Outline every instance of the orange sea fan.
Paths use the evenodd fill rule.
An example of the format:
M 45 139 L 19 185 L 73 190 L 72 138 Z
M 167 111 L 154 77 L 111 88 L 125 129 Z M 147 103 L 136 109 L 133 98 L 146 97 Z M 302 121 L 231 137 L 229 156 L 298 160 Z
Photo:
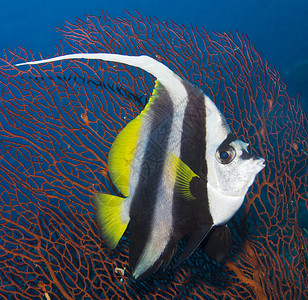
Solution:
M 64 39 L 59 43 L 57 53 L 49 53 L 52 57 L 68 53 L 87 52 L 103 52 L 136 55 L 146 54 L 161 61 L 179 75 L 200 87 L 217 105 L 238 137 L 250 143 L 251 151 L 266 159 L 267 166 L 259 175 L 246 197 L 243 207 L 230 223 L 233 240 L 232 255 L 224 266 L 211 262 L 201 250 L 197 250 L 190 258 L 175 269 L 160 271 L 143 281 L 135 282 L 128 269 L 128 239 L 124 236 L 115 250 L 109 251 L 101 240 L 90 195 L 98 191 L 116 193 L 107 173 L 107 156 L 112 142 L 121 129 L 141 111 L 150 95 L 154 84 L 153 77 L 141 70 L 124 65 L 99 61 L 67 61 L 39 66 L 16 68 L 14 64 L 43 58 L 22 49 L 7 51 L 5 59 L 1 59 L 0 74 L 0 245 L 0 294 L 3 299 L 113 299 L 253 299 L 303 299 L 308 294 L 307 277 L 308 222 L 303 219 L 308 207 L 307 170 L 307 119 L 296 99 L 290 98 L 279 73 L 262 58 L 247 37 L 239 33 L 208 33 L 202 28 L 179 26 L 171 21 L 163 22 L 136 14 L 123 19 L 110 17 L 104 13 L 101 17 L 88 16 L 85 21 L 78 20 L 75 24 L 67 23 L 60 31 Z

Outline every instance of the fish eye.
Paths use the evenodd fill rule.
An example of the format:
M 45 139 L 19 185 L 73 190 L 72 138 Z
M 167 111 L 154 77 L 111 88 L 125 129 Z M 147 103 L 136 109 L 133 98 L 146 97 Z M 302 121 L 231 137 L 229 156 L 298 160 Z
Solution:
M 235 159 L 236 151 L 232 146 L 228 145 L 219 148 L 216 153 L 216 159 L 222 164 L 228 164 Z

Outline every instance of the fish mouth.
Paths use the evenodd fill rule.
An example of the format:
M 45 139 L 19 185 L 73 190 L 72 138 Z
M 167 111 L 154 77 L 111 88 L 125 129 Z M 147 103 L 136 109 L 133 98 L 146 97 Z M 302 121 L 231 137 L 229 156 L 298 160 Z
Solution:
M 265 159 L 258 157 L 258 159 L 257 166 L 261 168 L 260 170 L 264 168 L 266 166 L 265 161 Z

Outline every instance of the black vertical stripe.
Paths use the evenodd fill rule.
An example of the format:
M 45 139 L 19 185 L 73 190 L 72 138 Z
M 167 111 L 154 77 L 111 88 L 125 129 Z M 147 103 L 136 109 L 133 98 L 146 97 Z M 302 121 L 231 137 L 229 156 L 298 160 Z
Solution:
M 191 193 L 196 197 L 194 200 L 187 200 L 175 190 L 173 202 L 173 217 L 174 235 L 180 238 L 186 234 L 196 232 L 202 228 L 211 228 L 213 221 L 209 211 L 209 207 L 206 181 L 207 175 L 206 152 L 206 107 L 204 94 L 200 89 L 186 81 L 182 81 L 188 94 L 188 101 L 183 122 L 181 144 L 180 158 L 192 171 L 200 177 L 200 179 L 193 179 L 190 186 Z
M 169 138 L 171 131 L 173 112 L 173 104 L 167 91 L 162 85 L 156 86 L 156 97 L 148 112 L 148 117 L 151 121 L 151 127 L 149 137 L 141 166 L 138 183 L 135 191 L 130 210 L 131 223 L 130 224 L 130 256 L 129 261 L 131 269 L 134 269 L 148 241 L 152 228 L 154 210 L 156 205 L 157 195 L 157 191 L 163 174 L 163 170 Z
M 206 148 L 205 142 L 206 128 L 206 112 L 204 94 L 200 89 L 186 81 L 183 81 L 186 91 L 188 95 L 188 101 L 184 117 L 182 129 L 181 150 L 180 152 L 182 161 L 186 163 L 197 175 L 204 175 L 206 178 L 206 174 L 201 174 L 201 171 L 206 172 L 206 168 L 204 171 L 204 167 Z

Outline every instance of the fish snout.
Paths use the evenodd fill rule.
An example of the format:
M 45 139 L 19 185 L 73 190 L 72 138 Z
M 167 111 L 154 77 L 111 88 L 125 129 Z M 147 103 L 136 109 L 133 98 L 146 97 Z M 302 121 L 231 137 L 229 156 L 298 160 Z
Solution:
M 255 165 L 255 169 L 257 173 L 261 171 L 266 165 L 265 163 L 265 159 L 257 156 L 254 156 L 253 159 L 253 161 Z

